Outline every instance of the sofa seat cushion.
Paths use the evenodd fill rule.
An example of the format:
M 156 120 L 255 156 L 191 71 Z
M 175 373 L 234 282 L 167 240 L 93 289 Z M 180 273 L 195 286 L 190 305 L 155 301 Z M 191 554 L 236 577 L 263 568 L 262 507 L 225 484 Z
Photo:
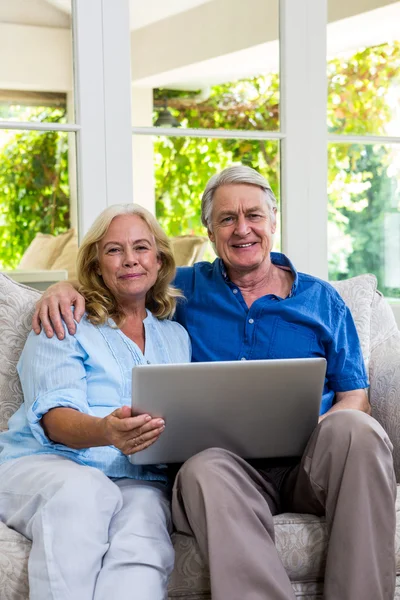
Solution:
M 0 356 L 0 431 L 6 429 L 8 420 L 21 404 L 22 400 L 22 391 L 16 367 L 28 334 L 31 329 L 31 320 L 36 302 L 40 296 L 40 292 L 18 283 L 0 273 L 0 329 L 1 333 Z
M 327 551 L 328 535 L 325 519 L 311 515 L 284 513 L 274 517 L 276 543 L 277 549 L 287 573 L 294 586 L 312 581 L 314 589 L 317 582 L 323 579 Z M 199 553 L 197 545 L 193 538 L 176 533 L 173 536 L 176 553 L 175 567 L 170 582 L 169 598 L 191 598 L 202 593 L 207 597 L 209 593 L 209 578 L 208 571 Z M 398 493 L 396 504 L 396 558 L 397 574 L 400 574 L 400 493 Z
M 31 546 L 31 542 L 21 535 L 0 522 L 0 596 L 2 600 L 20 600 L 28 598 L 28 559 Z
M 293 584 L 294 589 L 299 588 L 304 594 L 305 586 L 313 586 L 309 591 L 311 597 L 318 593 L 324 572 L 328 538 L 325 519 L 310 515 L 284 513 L 274 517 L 277 548 L 285 568 Z M 172 535 L 176 554 L 175 565 L 169 584 L 169 598 L 178 598 L 195 600 L 210 597 L 210 583 L 208 570 L 200 556 L 197 545 L 191 537 L 176 533 Z M 28 596 L 27 564 L 31 543 L 25 537 L 10 529 L 0 522 L 0 587 L 2 600 L 27 600 Z M 397 574 L 400 575 L 400 494 L 398 494 L 396 505 L 396 558 Z

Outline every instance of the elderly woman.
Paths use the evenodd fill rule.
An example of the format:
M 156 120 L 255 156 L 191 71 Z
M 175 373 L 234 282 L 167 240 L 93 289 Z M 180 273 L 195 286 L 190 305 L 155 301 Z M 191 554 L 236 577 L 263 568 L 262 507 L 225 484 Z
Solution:
M 150 363 L 177 363 L 190 361 L 190 343 L 186 331 L 171 319 L 179 292 L 169 284 L 176 270 L 168 239 L 152 216 L 138 205 L 109 206 L 97 219 L 83 240 L 78 257 L 78 271 L 81 288 L 86 300 L 86 313 L 73 336 L 65 332 L 62 340 L 30 334 L 18 364 L 25 402 L 9 421 L 9 431 L 0 434 L 0 520 L 33 541 L 29 561 L 30 600 L 106 600 L 130 596 L 144 600 L 165 600 L 168 577 L 173 567 L 174 554 L 170 538 L 170 512 L 167 475 L 164 466 L 148 467 L 133 466 L 128 457 L 156 442 L 164 429 L 164 422 L 149 415 L 131 416 L 131 370 L 136 365 Z

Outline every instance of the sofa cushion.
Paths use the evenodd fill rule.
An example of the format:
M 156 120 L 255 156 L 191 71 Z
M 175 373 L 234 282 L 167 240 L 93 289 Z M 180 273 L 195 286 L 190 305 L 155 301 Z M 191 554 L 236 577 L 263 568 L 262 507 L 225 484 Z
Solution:
M 351 278 L 347 280 L 331 282 L 343 299 L 351 311 L 357 330 L 366 367 L 368 372 L 368 367 L 370 355 L 371 337 L 371 321 L 372 305 L 376 291 L 377 281 L 375 275 L 367 274 Z
M 18 283 L 0 273 L 0 329 L 1 333 L 0 356 L 0 431 L 7 427 L 7 421 L 17 409 L 22 401 L 22 392 L 16 366 L 28 334 L 31 329 L 31 319 L 35 304 L 40 296 L 40 292 Z
M 78 240 L 76 232 L 68 239 L 61 252 L 57 257 L 53 263 L 51 267 L 52 270 L 62 270 L 64 269 L 68 271 L 68 280 L 73 281 L 77 280 L 77 271 L 76 264 L 78 249 Z
M 175 260 L 177 266 L 189 266 L 201 260 L 208 242 L 208 238 L 199 236 L 186 235 L 188 236 L 178 236 L 170 239 Z
M 61 253 L 67 241 L 75 235 L 73 228 L 64 233 L 56 236 L 48 234 L 37 233 L 37 234 L 25 252 L 19 264 L 19 268 L 24 269 L 52 269 L 54 261 Z
M 1 522 L 0 523 L 0 594 L 1 600 L 28 600 L 29 591 L 28 580 L 28 560 L 31 544 L 27 539 Z
M 291 581 L 296 584 L 312 582 L 323 580 L 328 540 L 328 534 L 324 518 L 301 514 L 284 513 L 274 517 L 275 539 L 278 552 Z M 196 592 L 199 596 L 202 592 L 206 597 L 209 590 L 209 576 L 208 571 L 199 553 L 198 547 L 193 538 L 175 533 L 173 539 L 176 552 L 175 568 L 170 579 L 169 592 L 169 598 L 192 598 Z M 400 574 L 400 494 L 398 494 L 396 505 L 396 571 Z

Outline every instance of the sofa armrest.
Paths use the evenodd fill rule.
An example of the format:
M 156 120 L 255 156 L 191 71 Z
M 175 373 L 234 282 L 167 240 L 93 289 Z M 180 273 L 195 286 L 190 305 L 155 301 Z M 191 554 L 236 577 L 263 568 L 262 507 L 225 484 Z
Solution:
M 397 481 L 400 482 L 400 331 L 395 331 L 390 337 L 381 342 L 373 349 L 369 366 L 370 388 L 370 399 L 372 407 L 372 414 L 381 424 L 390 437 L 394 447 L 394 463 Z

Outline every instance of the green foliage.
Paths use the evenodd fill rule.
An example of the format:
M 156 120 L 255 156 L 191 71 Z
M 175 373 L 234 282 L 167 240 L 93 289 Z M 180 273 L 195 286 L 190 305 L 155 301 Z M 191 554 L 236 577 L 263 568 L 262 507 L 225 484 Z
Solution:
M 57 234 L 69 229 L 68 135 L 67 133 L 49 132 L 23 131 L 11 135 L 1 149 L 0 174 L 0 264 L 1 268 L 13 268 L 17 266 L 24 251 L 38 232 Z M 59 122 L 65 118 L 65 111 L 60 109 L 31 109 L 32 116 L 37 120 L 49 122 Z

